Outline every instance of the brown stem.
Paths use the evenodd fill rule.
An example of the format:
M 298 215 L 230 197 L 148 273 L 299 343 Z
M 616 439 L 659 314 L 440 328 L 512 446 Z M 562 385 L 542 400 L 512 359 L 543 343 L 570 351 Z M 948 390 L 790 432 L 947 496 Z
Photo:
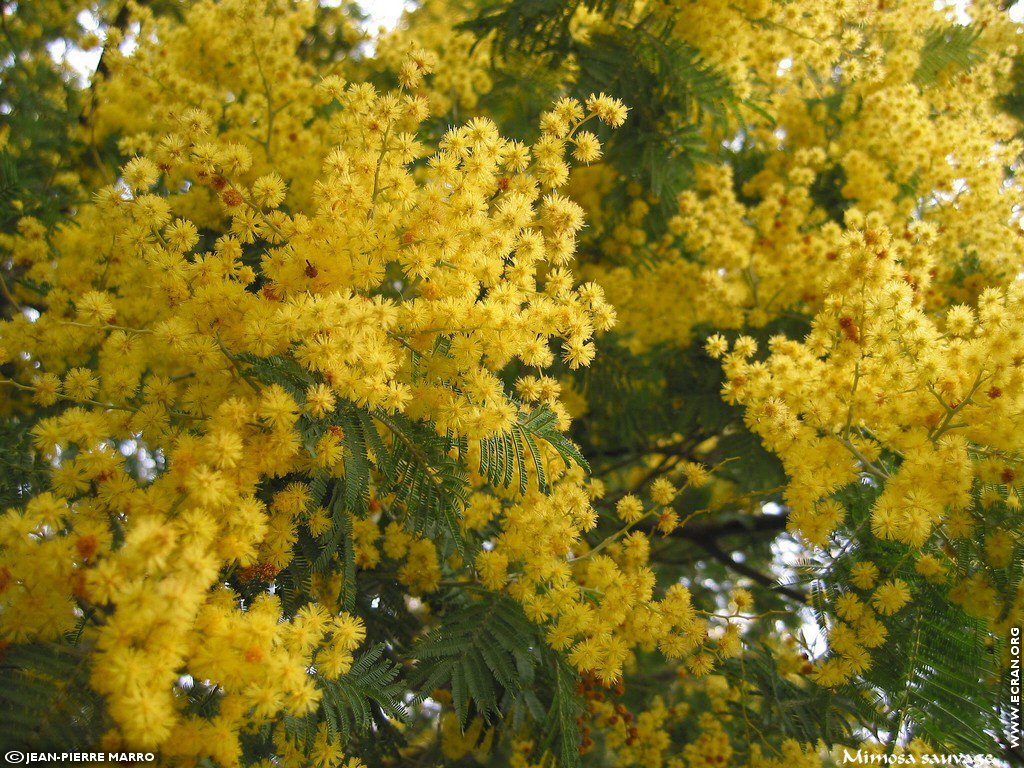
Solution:
M 737 561 L 728 553 L 720 548 L 714 540 L 695 539 L 694 542 L 703 549 L 712 557 L 720 562 L 730 569 L 741 575 L 745 576 L 760 585 L 801 603 L 806 603 L 807 595 L 803 591 L 793 587 L 781 584 L 767 575 L 742 562 Z

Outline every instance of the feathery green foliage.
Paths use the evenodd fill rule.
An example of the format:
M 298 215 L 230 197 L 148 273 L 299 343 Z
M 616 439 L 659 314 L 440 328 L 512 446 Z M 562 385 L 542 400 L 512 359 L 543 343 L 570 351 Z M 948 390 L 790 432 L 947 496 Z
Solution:
M 557 415 L 544 404 L 528 414 L 521 412 L 518 420 L 509 431 L 481 440 L 479 470 L 493 486 L 509 487 L 517 475 L 519 492 L 526 493 L 531 472 L 535 475 L 537 488 L 542 492 L 547 492 L 549 488 L 539 440 L 552 446 L 568 467 L 575 465 L 589 470 L 589 465 L 577 446 L 556 427 Z
M 473 713 L 491 719 L 510 707 L 511 701 L 533 683 L 542 645 L 536 634 L 535 628 L 523 614 L 522 609 L 511 600 L 501 597 L 484 597 L 448 612 L 440 625 L 418 641 L 414 647 L 417 663 L 415 686 L 425 694 L 437 688 L 450 689 L 453 705 L 463 727 Z
M 366 735 L 375 727 L 381 727 L 387 719 L 398 722 L 405 722 L 410 716 L 403 698 L 408 686 L 400 678 L 400 667 L 385 656 L 385 645 L 379 644 L 370 648 L 357 657 L 348 673 L 335 680 L 320 679 L 319 683 L 324 693 L 321 705 L 327 717 L 327 722 L 347 740 L 356 732 Z
M 92 692 L 87 683 L 89 673 L 88 658 L 83 649 L 65 643 L 33 643 L 13 646 L 5 650 L 0 662 L 0 743 L 8 748 L 41 751 L 60 746 L 69 749 L 86 749 L 96 744 L 102 723 L 102 704 L 99 695 Z
M 915 82 L 922 87 L 933 86 L 941 76 L 949 76 L 958 72 L 969 72 L 974 65 L 985 54 L 977 42 L 981 32 L 973 26 L 955 25 L 948 27 L 936 27 L 929 32 L 921 56 L 921 60 L 915 75 Z

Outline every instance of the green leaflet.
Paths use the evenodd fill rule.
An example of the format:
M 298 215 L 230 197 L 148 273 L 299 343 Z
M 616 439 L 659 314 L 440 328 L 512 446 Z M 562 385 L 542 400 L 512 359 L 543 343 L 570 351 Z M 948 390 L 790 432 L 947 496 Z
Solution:
M 294 361 L 286 358 L 276 357 L 261 358 L 247 353 L 235 355 L 238 360 L 250 364 L 247 373 L 257 380 L 266 384 L 276 384 L 282 387 L 294 395 L 303 397 L 307 388 L 316 382 L 314 376 Z
M 902 727 L 934 744 L 966 753 L 996 753 L 1000 750 L 992 735 L 999 730 L 996 706 L 996 692 L 987 678 L 995 673 L 997 659 L 993 648 L 987 647 L 984 623 L 967 615 L 936 590 L 919 590 L 908 607 L 888 622 L 891 637 L 898 640 L 888 642 L 873 653 L 873 666 L 863 677 L 873 687 L 876 700 L 887 703 L 892 711 L 888 730 L 894 734 Z
M 400 667 L 385 655 L 385 645 L 377 644 L 362 653 L 354 662 L 349 672 L 333 681 L 318 677 L 318 685 L 323 691 L 321 706 L 327 724 L 332 733 L 340 733 L 346 741 L 358 734 L 367 735 L 381 718 L 388 718 L 404 723 L 410 716 L 403 699 L 407 684 L 400 679 Z
M 554 682 L 552 700 L 544 725 L 545 731 L 553 737 L 560 767 L 573 768 L 581 764 L 579 752 L 580 736 L 580 728 L 577 718 L 584 708 L 576 691 L 577 675 L 562 658 L 556 656 L 554 660 Z
M 47 749 L 59 744 L 62 748 L 87 748 L 95 745 L 103 728 L 101 697 L 88 687 L 89 668 L 86 655 L 74 646 L 60 643 L 35 643 L 12 646 L 4 651 L 0 661 L 0 742 L 9 748 Z
M 522 414 L 511 430 L 480 440 L 479 472 L 494 486 L 509 487 L 517 473 L 519 480 L 518 487 L 521 494 L 526 494 L 529 481 L 529 469 L 533 470 L 538 488 L 545 493 L 548 489 L 547 475 L 544 468 L 538 441 L 544 441 L 553 447 L 568 467 L 575 464 L 589 470 L 589 465 L 577 446 L 556 428 L 557 415 L 546 405 L 542 405 L 529 414 Z
M 998 644 L 992 645 L 985 621 L 968 615 L 961 607 L 949 601 L 948 586 L 930 583 L 914 571 L 914 559 L 906 557 L 906 545 L 871 538 L 846 546 L 844 554 L 829 565 L 820 565 L 812 591 L 812 608 L 819 626 L 824 630 L 834 621 L 825 610 L 836 598 L 837 586 L 849 584 L 848 570 L 854 562 L 865 560 L 876 563 L 889 578 L 902 578 L 913 590 L 910 603 L 892 616 L 878 616 L 888 631 L 889 641 L 871 652 L 872 665 L 858 680 L 836 691 L 830 700 L 832 707 L 850 692 L 856 692 L 862 700 L 879 705 L 865 708 L 858 718 L 864 726 L 874 724 L 886 733 L 920 737 L 936 746 L 964 753 L 996 753 L 1000 751 L 994 735 L 999 732 L 997 689 L 992 682 L 998 675 Z M 853 528 L 870 524 L 870 507 L 879 492 L 873 486 L 855 483 L 836 494 L 851 510 L 849 522 Z M 870 593 L 861 593 L 861 597 L 870 599 Z
M 417 663 L 414 684 L 422 696 L 428 696 L 433 689 L 450 687 L 454 707 L 464 727 L 472 711 L 490 720 L 501 713 L 506 696 L 514 697 L 533 682 L 535 671 L 539 662 L 536 628 L 525 616 L 519 606 L 508 598 L 495 594 L 448 613 L 441 624 L 417 642 L 413 650 Z
M 571 94 L 584 99 L 591 93 L 605 92 L 626 100 L 632 110 L 626 124 L 609 136 L 606 146 L 608 159 L 626 178 L 639 179 L 656 195 L 670 201 L 685 186 L 696 160 L 711 158 L 706 137 L 700 132 L 705 120 L 721 130 L 735 123 L 744 124 L 743 110 L 769 118 L 760 105 L 737 97 L 727 76 L 704 60 L 697 49 L 673 36 L 675 19 L 648 14 L 637 24 L 629 15 L 636 5 L 632 0 L 527 0 L 515 3 L 490 3 L 477 16 L 461 26 L 481 38 L 492 35 L 496 53 L 511 60 L 518 54 L 556 66 L 571 55 L 580 71 Z M 607 23 L 585 39 L 572 35 L 571 19 L 581 7 L 602 15 Z
M 929 31 L 913 81 L 921 87 L 929 87 L 935 85 L 942 76 L 951 72 L 960 71 L 967 72 L 983 57 L 984 51 L 977 42 L 981 31 L 975 26 L 954 25 L 949 27 L 936 27 Z
M 753 644 L 741 659 L 731 660 L 725 665 L 729 672 L 743 678 L 750 685 L 734 705 L 753 726 L 783 736 L 812 742 L 820 738 L 827 743 L 841 743 L 852 736 L 853 724 L 864 717 L 867 707 L 863 699 L 845 692 L 837 692 L 812 684 L 799 684 L 780 674 L 774 654 L 769 647 L 761 643 Z
M 519 606 L 507 598 L 499 596 L 488 597 L 446 614 L 442 624 L 422 638 L 414 647 L 417 664 L 415 684 L 424 697 L 436 688 L 449 687 L 452 692 L 452 701 L 463 727 L 469 721 L 470 708 L 487 719 L 500 715 L 502 699 L 506 693 L 516 694 L 530 681 L 539 661 L 536 652 L 536 627 L 529 622 Z
M 49 474 L 49 470 L 45 461 L 32 450 L 30 430 L 35 420 L 22 421 L 11 419 L 0 424 L 0 503 L 2 507 L 20 505 L 30 495 L 43 487 Z
M 545 737 L 534 746 L 537 757 L 547 749 L 554 753 L 561 768 L 574 768 L 579 765 L 580 728 L 577 719 L 583 708 L 577 691 L 578 675 L 561 656 L 545 645 L 536 625 L 529 621 L 518 604 L 501 595 L 488 594 L 479 600 L 449 610 L 441 624 L 418 641 L 412 648 L 417 667 L 411 682 L 422 698 L 438 687 L 450 689 L 454 709 L 463 728 L 475 714 L 491 722 L 511 722 L 516 730 L 531 721 Z
M 393 437 L 390 459 L 393 475 L 388 486 L 395 494 L 395 501 L 407 508 L 406 526 L 414 533 L 432 538 L 448 547 L 453 546 L 464 560 L 470 560 L 470 546 L 461 532 L 459 518 L 467 500 L 468 486 L 465 469 L 448 454 L 455 443 L 451 438 L 439 436 L 431 427 L 413 422 L 400 414 L 377 413 L 373 417 L 389 429 Z

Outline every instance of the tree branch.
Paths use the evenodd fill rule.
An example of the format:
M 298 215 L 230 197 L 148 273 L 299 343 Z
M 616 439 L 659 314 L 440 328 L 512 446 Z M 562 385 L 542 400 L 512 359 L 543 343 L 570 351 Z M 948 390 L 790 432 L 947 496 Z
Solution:
M 796 587 L 780 584 L 769 576 L 745 563 L 737 561 L 717 543 L 722 537 L 747 534 L 780 533 L 786 529 L 787 515 L 781 515 L 764 515 L 743 519 L 732 519 L 722 522 L 709 522 L 688 524 L 670 534 L 668 538 L 683 539 L 691 542 L 731 570 L 750 579 L 760 585 L 801 603 L 806 603 L 807 594 Z M 650 533 L 655 533 L 654 523 L 646 527 Z
M 696 542 L 707 541 L 714 541 L 725 536 L 766 533 L 780 533 L 786 530 L 788 515 L 784 514 L 774 515 L 764 514 L 742 518 L 734 518 L 719 522 L 712 521 L 688 523 L 672 532 L 668 537 L 688 540 Z M 651 534 L 657 533 L 656 523 L 640 524 L 637 528 Z
M 735 572 L 749 578 L 756 583 L 801 603 L 806 603 L 807 593 L 794 587 L 781 584 L 767 575 L 753 568 L 745 563 L 734 560 L 731 555 L 723 550 L 712 540 L 698 540 L 694 542 L 703 549 L 711 556 Z

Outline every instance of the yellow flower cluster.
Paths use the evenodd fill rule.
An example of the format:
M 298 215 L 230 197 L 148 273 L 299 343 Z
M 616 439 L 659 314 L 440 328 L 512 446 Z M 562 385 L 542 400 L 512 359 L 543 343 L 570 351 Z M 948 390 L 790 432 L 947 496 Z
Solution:
M 605 756 L 624 768 L 712 768 L 723 765 L 740 765 L 749 768 L 778 768 L 791 764 L 801 768 L 817 768 L 822 765 L 821 753 L 816 745 L 786 739 L 766 757 L 749 722 L 745 723 L 747 740 L 742 746 L 748 760 L 741 757 L 728 732 L 733 725 L 744 727 L 735 711 L 742 696 L 741 689 L 720 674 L 694 678 L 681 673 L 679 685 L 664 687 L 670 693 L 652 695 L 643 709 L 633 709 L 626 704 L 626 689 L 622 684 L 610 689 L 603 688 L 591 678 L 585 678 L 578 689 L 586 701 L 586 711 L 583 717 L 581 754 L 587 755 L 595 745 L 591 733 L 599 731 Z M 699 711 L 686 699 L 695 695 L 708 703 Z M 536 768 L 524 760 L 512 760 L 514 768 Z
M 1013 422 L 1024 401 L 1022 335 L 1015 322 L 1024 301 L 1024 289 L 1018 280 L 984 290 L 975 309 L 962 304 L 951 307 L 937 318 L 926 311 L 928 284 L 910 278 L 904 263 L 918 261 L 934 241 L 934 229 L 924 223 L 893 237 L 880 216 L 850 213 L 837 257 L 837 277 L 805 341 L 771 338 L 766 359 L 753 358 L 757 346 L 750 337 L 739 337 L 725 357 L 724 397 L 745 407 L 746 422 L 782 460 L 790 481 L 784 496 L 791 510 L 788 525 L 813 546 L 827 547 L 838 529 L 849 522 L 846 507 L 836 493 L 859 479 L 878 489 L 866 523 L 873 537 L 909 546 L 920 574 L 944 582 L 947 568 L 942 562 L 955 555 L 945 542 L 973 537 L 980 526 L 986 532 L 988 566 L 1005 569 L 1015 538 L 994 524 L 1003 515 L 997 511 L 1021 508 L 1015 478 L 1023 445 Z M 880 572 L 874 563 L 864 561 L 854 564 L 849 577 L 856 588 L 871 591 L 870 604 L 849 593 L 837 598 L 833 608 L 842 619 L 830 631 L 830 646 L 843 657 L 821 670 L 824 681 L 838 683 L 870 664 L 864 649 L 882 644 L 887 633 L 875 614 L 894 615 L 912 598 L 906 582 L 897 578 L 878 583 Z M 993 620 L 1003 617 L 1005 607 L 991 595 L 969 609 Z M 973 583 L 987 579 L 968 559 L 958 565 Z M 976 503 L 975 488 L 994 479 L 999 482 Z M 707 348 L 718 357 L 724 340 L 712 336 Z M 1020 607 L 1014 606 L 1005 622 L 1018 620 Z
M 431 52 L 437 59 L 437 73 L 425 87 L 425 94 L 429 101 L 432 114 L 468 117 L 477 114 L 480 99 L 486 97 L 492 88 L 491 50 L 487 41 L 479 41 L 469 32 L 456 30 L 456 26 L 468 19 L 469 15 L 460 5 L 436 0 L 427 0 L 417 4 L 414 10 L 406 11 L 408 23 L 402 24 L 382 35 L 376 42 L 375 66 L 380 63 L 397 72 L 401 71 L 409 48 L 413 47 Z
M 333 415 L 339 407 L 362 408 L 385 443 L 405 439 L 391 417 L 431 423 L 440 434 L 471 441 L 507 431 L 520 412 L 497 374 L 515 360 L 542 374 L 559 353 L 570 368 L 586 365 L 594 355 L 592 336 L 616 320 L 598 285 L 578 285 L 569 268 L 584 212 L 558 190 L 569 177 L 568 154 L 591 159 L 600 149 L 580 126 L 591 119 L 621 125 L 627 110 L 611 97 L 559 101 L 544 118 L 541 137 L 531 146 L 501 138 L 494 123 L 480 117 L 448 131 L 429 148 L 416 135 L 431 106 L 418 90 L 435 57 L 413 49 L 402 64 L 399 90 L 383 92 L 332 73 L 321 79 L 292 54 L 315 17 L 315 3 L 280 3 L 267 10 L 241 0 L 195 3 L 176 24 L 139 10 L 143 32 L 133 53 L 113 56 L 89 130 L 126 136 L 122 148 L 138 154 L 63 226 L 50 233 L 30 218 L 2 242 L 30 284 L 48 287 L 30 300 L 42 313 L 21 313 L 0 326 L 0 351 L 16 406 L 48 409 L 33 430 L 34 447 L 53 464 L 51 488 L 0 521 L 0 639 L 7 643 L 55 639 L 78 626 L 90 640 L 93 686 L 105 696 L 112 723 L 105 745 L 156 748 L 175 758 L 212 756 L 225 766 L 238 764 L 240 731 L 316 708 L 321 694 L 315 680 L 345 674 L 364 635 L 360 622 L 343 611 L 339 578 L 317 579 L 315 602 L 284 618 L 279 598 L 264 593 L 243 599 L 222 584 L 229 575 L 254 584 L 269 582 L 294 559 L 301 526 L 320 536 L 345 513 L 319 506 L 311 480 L 346 477 L 350 450 Z M 563 590 L 573 590 L 567 542 L 588 527 L 587 500 L 576 483 L 547 498 L 537 494 L 506 516 L 510 557 L 523 556 L 524 536 L 543 526 L 547 560 L 527 557 L 532 584 L 557 575 Z M 434 542 L 390 528 L 382 546 L 403 562 L 398 577 L 412 596 L 437 589 L 441 566 Z M 356 565 L 368 570 L 380 563 L 380 503 L 369 517 L 352 520 Z M 180 698 L 199 681 L 217 696 L 217 716 L 205 719 L 182 711 Z M 601 668 L 614 675 L 626 651 L 622 640 L 601 637 Z M 569 423 L 546 378 L 522 384 L 533 400 L 546 400 Z M 274 731 L 287 764 L 300 764 L 306 749 Z M 343 755 L 331 734 L 323 734 L 316 747 L 335 766 Z M 581 601 L 573 630 L 597 626 Z M 652 584 L 638 575 L 627 591 L 641 600 Z
M 56 217 L 26 215 L 2 233 L 0 351 L 4 415 L 28 430 L 35 462 L 29 493 L 0 515 L 0 647 L 54 643 L 81 655 L 91 689 L 102 697 L 103 749 L 156 751 L 170 765 L 249 765 L 246 745 L 262 739 L 267 767 L 363 768 L 330 710 L 368 635 L 390 662 L 448 619 L 449 607 L 508 595 L 537 630 L 530 657 L 567 661 L 580 685 L 521 699 L 539 730 L 566 729 L 564 705 L 575 709 L 581 756 L 598 749 L 610 764 L 659 768 L 817 768 L 820 746 L 758 733 L 746 716 L 770 705 L 746 671 L 762 660 L 794 688 L 843 686 L 867 672 L 926 598 L 957 604 L 997 636 L 1024 621 L 1020 584 L 1024 386 L 1024 303 L 1020 126 L 997 103 L 1019 54 L 1018 29 L 1000 2 L 972 2 L 969 66 L 944 59 L 953 10 L 926 0 L 800 0 L 662 0 L 578 11 L 540 30 L 568 50 L 599 36 L 661 43 L 714 93 L 662 118 L 695 129 L 692 146 L 672 157 L 663 201 L 601 144 L 630 114 L 618 98 L 572 89 L 579 65 L 571 54 L 546 73 L 528 72 L 522 93 L 558 92 L 526 130 L 495 76 L 498 45 L 458 27 L 479 12 L 473 3 L 425 0 L 370 45 L 348 5 L 310 0 L 199 0 L 174 7 L 130 2 L 105 39 L 102 67 L 70 132 L 89 164 L 66 172 L 54 152 L 39 155 L 53 186 L 82 198 Z M 589 478 L 565 433 L 589 404 L 568 373 L 592 364 L 601 334 L 617 326 L 631 353 L 699 346 L 722 364 L 728 426 L 670 427 L 604 474 Z M 780 499 L 789 533 L 831 569 L 810 591 L 828 650 L 818 658 L 751 626 L 755 600 L 739 581 L 704 605 L 705 585 L 669 554 L 693 517 L 730 505 L 740 518 L 767 497 Z M 441 691 L 421 691 L 401 759 L 488 762 L 502 749 L 512 768 L 551 767 L 550 743 L 489 719 L 459 667 Z M 785 487 L 740 494 L 710 466 L 741 436 L 737 416 L 783 464 Z M 41 0 L 38 15 L 4 13 L 5 36 L 44 39 L 36 18 L 72 25 L 71 3 Z M 366 593 L 377 588 L 410 620 L 379 646 L 383 599 Z M 36 151 L 29 141 L 0 126 L 3 161 Z M 703 575 L 722 565 L 756 580 L 757 570 L 721 551 Z M 507 53 L 504 78 L 525 64 Z M 676 378 L 659 369 L 652 391 Z
M 1015 212 L 1022 202 L 1020 185 L 1005 178 L 1021 149 L 1015 124 L 991 95 L 1005 90 L 1017 45 L 1015 24 L 993 4 L 973 4 L 970 11 L 979 50 L 968 72 L 928 72 L 929 35 L 950 22 L 928 2 L 835 3 L 826 15 L 809 3 L 724 3 L 662 4 L 676 14 L 675 31 L 728 74 L 738 95 L 754 94 L 768 115 L 747 115 L 742 125 L 709 132 L 709 150 L 724 153 L 721 163 L 699 162 L 690 187 L 677 197 L 675 211 L 659 237 L 651 236 L 650 211 L 661 203 L 635 185 L 626 188 L 627 206 L 602 206 L 597 191 L 610 180 L 586 169 L 578 184 L 592 189 L 586 200 L 601 251 L 625 266 L 596 265 L 587 273 L 605 285 L 636 350 L 664 341 L 685 346 L 699 325 L 725 329 L 760 327 L 793 311 L 818 311 L 825 296 L 822 288 L 837 276 L 835 260 L 843 230 L 842 212 L 851 206 L 878 215 L 897 234 L 916 219 L 935 225 L 928 259 L 907 259 L 903 265 L 910 279 L 922 287 L 929 309 L 974 300 L 984 285 L 1014 277 L 1023 259 Z M 735 166 L 752 162 L 757 170 L 741 186 L 734 181 Z
M 522 605 L 528 618 L 546 627 L 546 639 L 553 649 L 566 651 L 569 662 L 582 674 L 591 676 L 607 687 L 620 681 L 625 669 L 634 665 L 636 651 L 658 651 L 670 660 L 681 660 L 694 676 L 707 675 L 717 662 L 740 654 L 740 624 L 725 620 L 721 632 L 712 632 L 712 616 L 693 605 L 690 592 L 681 582 L 656 591 L 656 578 L 650 562 L 651 541 L 656 533 L 669 534 L 681 524 L 670 505 L 679 490 L 664 477 L 652 484 L 648 505 L 634 495 L 623 496 L 615 505 L 622 528 L 592 548 L 587 545 L 582 535 L 594 528 L 599 519 L 591 503 L 606 492 L 600 480 L 584 484 L 581 470 L 566 471 L 553 464 L 549 473 L 560 478 L 546 496 L 535 491 L 502 505 L 495 498 L 478 494 L 471 500 L 467 517 L 482 526 L 496 517 L 501 525 L 492 547 L 478 554 L 474 565 L 484 585 L 493 590 L 504 589 Z M 685 468 L 686 484 L 700 485 L 709 481 L 707 471 L 698 465 Z M 731 619 L 750 608 L 749 594 L 739 591 L 736 615 L 722 618 Z
M 725 73 L 736 95 L 753 98 L 766 111 L 742 114 L 742 122 L 702 120 L 710 159 L 697 162 L 683 192 L 665 201 L 605 166 L 575 170 L 571 187 L 593 221 L 585 246 L 601 256 L 582 270 L 602 285 L 617 310 L 624 342 L 633 353 L 667 345 L 683 348 L 705 335 L 708 354 L 725 358 L 724 398 L 743 407 L 747 425 L 782 460 L 789 479 L 784 495 L 789 529 L 828 558 L 868 540 L 906 548 L 908 568 L 875 565 L 871 552 L 842 570 L 850 585 L 821 607 L 833 616 L 828 639 L 833 653 L 813 670 L 818 681 L 835 686 L 866 670 L 891 626 L 903 618 L 921 579 L 1000 632 L 1020 617 L 1024 596 L 1007 570 L 1019 549 L 1019 397 L 1019 280 L 1024 257 L 1018 219 L 1023 190 L 1012 174 L 1021 152 L 1019 126 L 1000 104 L 1019 45 L 1019 26 L 996 4 L 974 3 L 967 12 L 974 41 L 968 68 L 943 61 L 936 30 L 961 31 L 950 8 L 912 1 L 879 3 L 840 2 L 826 14 L 804 3 L 659 3 L 654 11 L 673 21 L 672 33 Z M 851 518 L 853 487 L 870 496 L 868 519 Z M 637 508 L 627 499 L 619 514 L 627 521 Z M 805 341 L 799 338 L 804 317 L 813 329 Z M 766 350 L 758 346 L 744 331 L 769 340 Z

